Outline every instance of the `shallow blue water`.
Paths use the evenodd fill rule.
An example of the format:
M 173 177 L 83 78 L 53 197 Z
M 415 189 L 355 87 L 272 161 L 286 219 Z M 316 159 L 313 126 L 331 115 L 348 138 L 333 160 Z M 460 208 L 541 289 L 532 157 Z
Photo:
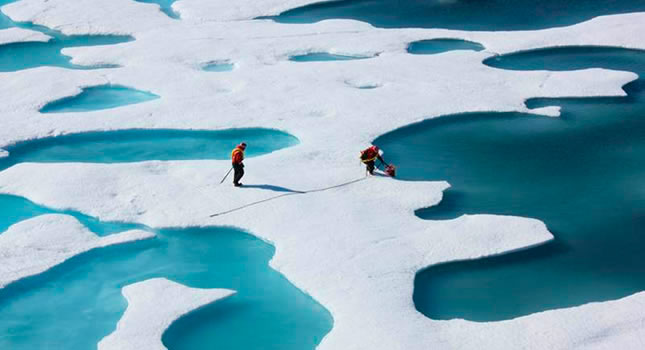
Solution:
M 1 349 L 95 349 L 98 341 L 113 331 L 126 306 L 126 301 L 121 295 L 121 288 L 126 285 L 154 277 L 165 277 L 188 286 L 204 288 L 229 288 L 239 291 L 236 296 L 203 309 L 183 319 L 164 335 L 163 340 L 169 349 L 267 349 L 294 350 L 313 349 L 331 328 L 332 318 L 325 309 L 292 285 L 281 275 L 267 266 L 274 251 L 273 247 L 241 231 L 223 228 L 193 228 L 189 229 L 160 230 L 155 240 L 102 249 L 82 255 L 42 275 L 12 285 L 0 292 L 0 345 Z
M 300 55 L 290 56 L 289 60 L 297 62 L 306 62 L 329 61 L 340 61 L 349 60 L 366 59 L 372 57 L 364 56 L 358 56 L 340 55 L 321 52 L 319 53 L 311 53 Z
M 78 95 L 57 100 L 49 103 L 40 109 L 40 113 L 53 113 L 76 112 L 90 111 L 108 109 L 128 105 L 141 103 L 159 98 L 159 96 L 151 93 L 117 85 L 103 85 L 91 87 L 83 88 L 81 93 Z
M 114 233 L 142 227 L 142 225 L 118 222 L 102 222 L 90 216 L 75 211 L 67 210 L 56 210 L 36 204 L 22 197 L 0 194 L 0 209 L 3 213 L 0 217 L 0 234 L 6 231 L 10 226 L 19 222 L 25 220 L 41 215 L 54 213 L 70 215 L 77 219 L 90 230 L 99 236 L 103 236 Z
M 29 42 L 0 45 L 0 72 L 10 72 L 43 66 L 51 66 L 62 67 L 70 69 L 86 69 L 109 68 L 118 67 L 113 65 L 84 66 L 72 64 L 69 57 L 62 54 L 61 49 L 69 47 L 110 45 L 132 41 L 135 39 L 130 36 L 108 35 L 75 35 L 69 36 L 65 35 L 60 32 L 29 23 L 15 22 L 0 12 L 0 29 L 16 27 L 39 31 L 52 37 L 51 41 L 45 42 Z M 15 1 L 16 0 L 0 0 L 0 7 Z
M 134 0 L 136 1 L 144 3 L 152 3 L 157 4 L 160 6 L 160 10 L 164 13 L 169 17 L 173 19 L 178 19 L 180 18 L 179 14 L 172 9 L 172 4 L 176 1 L 174 0 Z
M 429 40 L 425 40 L 413 42 L 408 46 L 407 51 L 412 54 L 436 54 L 450 51 L 461 50 L 481 51 L 485 49 L 481 44 L 474 42 L 456 39 L 433 39 Z
M 523 0 L 483 0 L 479 1 L 461 0 L 454 1 L 434 0 L 343 0 L 330 2 L 313 4 L 284 12 L 278 16 L 260 17 L 261 18 L 270 18 L 283 23 L 310 23 L 328 19 L 353 19 L 367 22 L 377 27 L 408 27 L 445 28 L 463 30 L 516 30 L 539 29 L 569 25 L 581 22 L 597 16 L 622 13 L 645 11 L 645 2 L 626 0 L 600 0 L 590 1 L 568 0 L 545 0 L 541 1 Z
M 210 63 L 203 66 L 202 68 L 204 71 L 215 72 L 225 72 L 232 71 L 234 68 L 234 64 L 225 62 L 216 62 L 214 63 Z
M 12 27 L 17 26 L 16 22 L 13 21 L 3 13 L 0 9 L 0 29 L 4 29 Z M 1 9 L 1 7 L 19 0 L 0 0 L 0 7 Z
M 629 98 L 537 99 L 526 102 L 530 108 L 558 104 L 564 109 L 560 119 L 513 113 L 478 113 L 444 117 L 407 127 L 378 138 L 374 143 L 386 150 L 387 160 L 399 165 L 398 175 L 409 180 L 448 180 L 453 186 L 439 206 L 417 211 L 420 217 L 428 219 L 450 219 L 465 213 L 486 213 L 534 217 L 544 221 L 556 239 L 544 246 L 498 257 L 446 264 L 432 267 L 418 273 L 415 282 L 414 302 L 418 310 L 433 319 L 462 318 L 479 321 L 504 320 L 540 311 L 620 298 L 645 289 L 645 258 L 641 252 L 645 242 L 645 150 L 645 81 L 639 80 L 625 86 Z M 490 65 L 515 69 L 543 69 L 556 70 L 601 67 L 634 71 L 642 76 L 645 72 L 645 52 L 608 48 L 557 48 L 504 56 L 486 62 Z
M 134 39 L 128 36 L 58 36 L 46 43 L 38 42 L 12 43 L 12 44 L 0 45 L 0 72 L 10 72 L 44 66 L 53 66 L 71 69 L 86 69 L 113 68 L 118 66 L 112 65 L 85 66 L 70 63 L 70 57 L 61 54 L 61 49 L 68 47 L 104 45 L 116 44 L 131 41 Z
M 295 145 L 298 141 L 294 136 L 277 130 L 253 128 L 215 131 L 199 130 L 141 129 L 80 133 L 21 142 L 5 148 L 10 153 L 9 157 L 0 158 L 0 171 L 20 162 L 86 162 L 101 163 L 134 162 L 150 160 L 226 159 L 230 158 L 230 152 L 239 142 L 244 141 L 248 144 L 246 155 L 252 157 Z

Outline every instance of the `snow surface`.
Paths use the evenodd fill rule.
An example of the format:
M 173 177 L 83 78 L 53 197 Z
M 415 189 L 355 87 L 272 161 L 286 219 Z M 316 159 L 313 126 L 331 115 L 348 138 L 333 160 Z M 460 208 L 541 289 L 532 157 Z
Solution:
M 277 246 L 271 265 L 328 309 L 334 317 L 334 327 L 321 344 L 319 349 L 347 349 L 508 348 L 538 349 L 587 347 L 637 349 L 644 334 L 641 293 L 621 300 L 535 314 L 503 322 L 433 321 L 416 312 L 412 299 L 414 273 L 433 264 L 500 254 L 544 243 L 552 237 L 543 224 L 535 219 L 475 214 L 445 221 L 421 221 L 413 210 L 439 203 L 447 182 L 405 182 L 379 177 L 366 178 L 357 153 L 380 134 L 424 119 L 471 111 L 528 111 L 523 101 L 535 97 L 593 96 L 624 96 L 621 86 L 637 78 L 634 73 L 592 69 L 569 72 L 507 71 L 484 66 L 481 61 L 495 54 L 548 46 L 577 45 L 610 45 L 645 49 L 641 34 L 645 26 L 645 13 L 601 17 L 571 27 L 525 32 L 472 32 L 424 29 L 378 29 L 357 21 L 337 20 L 298 25 L 243 19 L 280 12 L 287 7 L 303 5 L 306 1 L 225 1 L 181 0 L 173 5 L 183 20 L 170 20 L 153 6 L 125 0 L 78 0 L 73 7 L 63 0 L 21 0 L 2 9 L 15 20 L 30 20 L 73 34 L 102 33 L 132 34 L 136 41 L 115 45 L 64 49 L 76 64 L 114 63 L 122 68 L 78 71 L 49 67 L 0 74 L 0 95 L 3 126 L 0 130 L 0 148 L 25 139 L 75 132 L 132 128 L 222 129 L 236 127 L 269 127 L 288 131 L 300 139 L 300 145 L 246 161 L 245 184 L 280 186 L 302 191 L 330 188 L 324 191 L 287 195 L 262 187 L 233 188 L 230 183 L 217 184 L 230 165 L 228 161 L 147 162 L 132 164 L 20 164 L 0 173 L 0 192 L 20 195 L 52 207 L 75 209 L 104 219 L 140 222 L 153 227 L 223 225 L 242 228 Z M 162 96 L 158 100 L 111 110 L 42 117 L 37 110 L 47 102 L 74 94 L 82 87 L 107 83 L 129 86 Z M 410 55 L 405 50 L 410 42 L 435 38 L 460 38 L 485 44 L 486 50 L 479 52 L 461 51 L 430 55 Z M 378 56 L 356 61 L 295 63 L 287 57 L 310 52 Z M 203 62 L 226 61 L 236 64 L 236 70 L 219 75 L 200 71 Z M 376 82 L 378 89 L 359 89 L 346 82 Z M 539 114 L 558 115 L 557 106 L 536 110 Z
M 4 288 L 11 283 L 23 278 L 39 274 L 77 255 L 98 248 L 155 237 L 152 233 L 139 230 L 132 230 L 99 238 L 74 218 L 68 215 L 48 214 L 25 220 L 11 226 L 4 233 L 0 234 L 0 288 Z
M 190 288 L 164 278 L 155 278 L 129 285 L 122 289 L 122 293 L 128 302 L 128 306 L 124 314 L 118 323 L 115 331 L 101 340 L 98 345 L 98 350 L 166 350 L 161 340 L 163 333 L 174 321 L 196 309 L 234 294 L 234 291 L 226 289 L 206 289 Z
M 19 28 L 9 28 L 7 29 L 0 30 L 0 45 L 2 45 L 20 42 L 45 42 L 50 41 L 51 37 L 43 33 L 35 31 Z
M 5 150 L 1 149 L 0 150 L 0 158 L 4 158 L 9 156 L 9 152 Z

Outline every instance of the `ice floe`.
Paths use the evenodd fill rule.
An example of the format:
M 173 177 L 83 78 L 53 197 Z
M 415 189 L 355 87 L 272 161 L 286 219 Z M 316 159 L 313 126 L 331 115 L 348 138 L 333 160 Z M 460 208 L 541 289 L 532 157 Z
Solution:
M 155 278 L 126 286 L 122 289 L 122 293 L 128 302 L 128 306 L 124 314 L 118 323 L 115 331 L 101 340 L 98 345 L 98 350 L 137 350 L 141 349 L 156 350 L 166 350 L 161 340 L 164 331 L 176 320 L 182 316 L 201 307 L 234 294 L 234 291 L 226 289 L 205 289 L 191 288 L 163 278 Z
M 621 86 L 637 78 L 633 73 L 594 69 L 566 72 L 516 72 L 491 68 L 480 63 L 492 55 L 549 46 L 601 44 L 645 49 L 641 34 L 645 25 L 644 13 L 600 17 L 571 27 L 524 32 L 472 32 L 424 29 L 385 30 L 355 21 L 333 20 L 303 26 L 241 20 L 275 13 L 313 1 L 237 2 L 182 0 L 172 4 L 183 20 L 173 21 L 152 7 L 129 0 L 104 1 L 80 0 L 73 6 L 62 0 L 48 0 L 46 12 L 40 0 L 21 0 L 2 9 L 15 20 L 27 20 L 57 28 L 67 34 L 131 34 L 138 40 L 114 46 L 64 49 L 75 64 L 118 63 L 122 68 L 82 72 L 55 68 L 42 68 L 1 75 L 0 93 L 3 127 L 0 131 L 0 147 L 23 140 L 65 133 L 126 128 L 155 128 L 218 129 L 237 127 L 270 127 L 288 131 L 300 139 L 300 145 L 247 161 L 246 185 L 269 185 L 238 189 L 217 183 L 230 166 L 228 161 L 149 162 L 133 164 L 19 164 L 0 173 L 0 190 L 58 208 L 73 208 L 103 219 L 138 222 L 157 227 L 219 225 L 241 227 L 276 245 L 276 254 L 271 265 L 329 309 L 334 317 L 334 328 L 321 344 L 320 349 L 426 349 L 432 347 L 459 348 L 547 348 L 606 347 L 614 343 L 637 349 L 636 340 L 645 336 L 638 307 L 642 294 L 616 301 L 536 314 L 509 321 L 482 324 L 458 320 L 434 322 L 416 311 L 412 299 L 415 272 L 434 264 L 499 254 L 540 244 L 552 238 L 543 223 L 528 218 L 474 215 L 441 222 L 424 221 L 414 216 L 415 209 L 439 203 L 446 182 L 405 182 L 379 177 L 364 178 L 364 170 L 358 163 L 357 152 L 380 134 L 423 119 L 464 112 L 485 111 L 529 111 L 523 101 L 535 97 L 592 96 L 624 96 Z M 43 118 L 37 111 L 47 102 L 78 93 L 82 87 L 109 83 L 133 86 L 161 95 L 161 99 L 112 111 L 96 111 L 91 119 L 80 113 Z M 435 38 L 456 38 L 483 43 L 487 50 L 479 52 L 448 52 L 441 55 L 419 56 L 405 53 L 410 42 Z M 300 64 L 287 61 L 292 52 L 322 52 L 382 53 L 370 60 Z M 237 68 L 226 74 L 209 74 L 194 68 L 212 60 L 231 60 Z M 346 82 L 378 82 L 380 88 L 366 91 L 348 86 Z M 309 193 L 286 195 L 270 190 L 271 185 Z M 121 332 L 134 332 L 151 320 L 147 319 L 132 326 L 121 325 Z M 554 107 L 530 112 L 555 115 Z M 157 327 L 151 345 L 160 345 Z
M 0 45 L 3 45 L 21 42 L 45 42 L 50 41 L 51 37 L 41 32 L 35 31 L 15 27 L 2 30 L 0 30 Z

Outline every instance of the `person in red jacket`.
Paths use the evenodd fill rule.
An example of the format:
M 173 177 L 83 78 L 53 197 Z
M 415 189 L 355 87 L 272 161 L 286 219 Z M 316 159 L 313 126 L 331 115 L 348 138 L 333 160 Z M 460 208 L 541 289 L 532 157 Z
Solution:
M 360 152 L 360 158 L 362 163 L 366 164 L 366 171 L 372 176 L 375 168 L 375 160 L 379 159 L 378 160 L 384 164 L 386 164 L 382 157 L 379 153 L 379 148 L 374 145 Z
M 244 152 L 246 148 L 247 144 L 243 142 L 236 146 L 233 150 L 231 154 L 232 164 L 234 171 L 233 184 L 237 187 L 242 186 L 242 183 L 239 182 L 242 177 L 243 177 L 244 173 L 244 166 L 243 162 L 244 158 Z

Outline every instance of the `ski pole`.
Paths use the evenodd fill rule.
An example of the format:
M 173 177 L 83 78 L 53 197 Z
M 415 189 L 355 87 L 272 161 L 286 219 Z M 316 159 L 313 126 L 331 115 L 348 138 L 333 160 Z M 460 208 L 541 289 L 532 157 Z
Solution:
M 231 167 L 228 171 L 224 177 L 220 182 L 221 185 L 226 179 L 230 173 L 233 169 L 233 167 Z

